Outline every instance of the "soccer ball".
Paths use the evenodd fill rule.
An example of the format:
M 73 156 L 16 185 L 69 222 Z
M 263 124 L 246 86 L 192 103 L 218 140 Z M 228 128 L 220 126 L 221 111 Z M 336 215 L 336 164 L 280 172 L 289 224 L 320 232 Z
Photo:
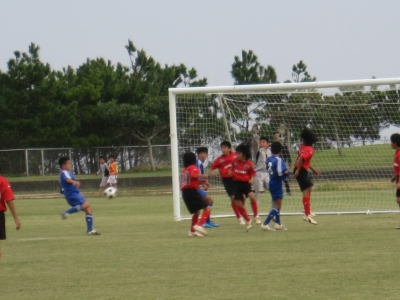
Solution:
M 104 192 L 104 196 L 109 199 L 111 199 L 115 197 L 116 197 L 117 193 L 117 189 L 113 187 L 109 187 L 107 188 L 106 188 Z

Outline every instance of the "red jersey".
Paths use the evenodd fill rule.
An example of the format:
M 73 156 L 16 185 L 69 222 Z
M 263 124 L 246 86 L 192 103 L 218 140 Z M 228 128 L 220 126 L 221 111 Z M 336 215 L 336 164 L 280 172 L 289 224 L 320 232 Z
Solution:
M 246 182 L 250 181 L 250 179 L 256 175 L 256 173 L 254 169 L 253 164 L 249 159 L 245 162 L 239 161 L 237 158 L 233 163 L 232 170 L 232 174 L 233 180 Z
M 228 178 L 232 177 L 229 174 L 229 170 L 231 170 L 233 161 L 236 159 L 236 152 L 232 152 L 228 155 L 222 155 L 215 159 L 213 163 L 210 167 L 211 170 L 219 169 L 218 170 L 220 174 L 221 178 Z
M 14 196 L 9 183 L 8 182 L 4 177 L 0 176 L 0 211 L 5 211 L 7 210 L 6 203 L 7 202 L 14 200 Z
M 393 168 L 394 166 L 394 171 L 395 175 L 399 176 L 400 172 L 400 149 L 398 149 L 395 154 L 394 157 L 394 163 Z
M 190 165 L 190 166 L 184 169 L 180 177 L 180 190 L 191 189 L 199 189 L 200 179 L 201 178 L 193 178 L 193 176 L 198 175 L 200 174 L 200 170 L 194 165 Z
M 306 170 L 310 168 L 311 164 L 311 160 L 314 154 L 314 148 L 311 146 L 301 145 L 298 151 L 298 155 L 295 163 L 295 167 L 298 168 L 304 169 Z M 303 162 L 301 166 L 298 166 L 298 161 L 301 156 L 303 158 Z

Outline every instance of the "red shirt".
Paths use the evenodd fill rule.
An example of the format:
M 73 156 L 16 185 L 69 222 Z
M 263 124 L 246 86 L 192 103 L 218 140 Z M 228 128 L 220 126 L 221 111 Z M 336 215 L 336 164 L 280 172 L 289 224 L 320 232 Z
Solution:
M 394 171 L 395 175 L 399 176 L 400 172 L 400 149 L 398 149 L 395 154 L 394 157 Z
M 250 181 L 250 179 L 256 175 L 256 173 L 254 169 L 253 164 L 249 159 L 245 162 L 239 161 L 237 158 L 233 163 L 232 170 L 232 174 L 233 180 L 246 182 Z
M 5 211 L 7 210 L 6 203 L 7 202 L 14 200 L 14 196 L 9 183 L 8 182 L 4 177 L 0 176 L 0 211 Z
M 198 175 L 200 174 L 200 170 L 194 165 L 190 165 L 190 166 L 184 169 L 180 177 L 180 190 L 191 189 L 199 189 L 200 179 L 201 178 L 193 178 L 193 176 Z
M 297 158 L 295 163 L 295 167 L 298 168 L 300 167 L 301 168 L 306 170 L 310 168 L 311 164 L 311 160 L 314 154 L 314 148 L 311 146 L 301 145 L 299 149 Z M 301 166 L 298 166 L 298 161 L 301 156 L 303 158 L 303 162 Z
M 220 174 L 221 178 L 228 178 L 232 177 L 229 174 L 229 170 L 231 170 L 233 161 L 236 159 L 236 152 L 232 152 L 228 155 L 222 155 L 215 159 L 213 163 L 210 167 L 212 171 L 213 170 L 218 169 L 218 170 Z

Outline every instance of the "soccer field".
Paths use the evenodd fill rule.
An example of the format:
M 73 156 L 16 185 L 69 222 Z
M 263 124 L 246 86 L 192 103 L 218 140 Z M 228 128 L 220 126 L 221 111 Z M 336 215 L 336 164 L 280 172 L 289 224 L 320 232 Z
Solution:
M 400 231 L 393 229 L 400 218 L 397 214 L 317 216 L 319 226 L 313 226 L 303 221 L 301 216 L 287 216 L 282 218 L 289 231 L 281 232 L 264 232 L 256 225 L 248 233 L 232 218 L 217 219 L 222 227 L 209 230 L 209 236 L 204 238 L 187 238 L 189 221 L 172 222 L 172 201 L 170 196 L 154 197 L 120 197 L 110 201 L 100 197 L 89 199 L 94 210 L 95 228 L 101 232 L 102 236 L 85 236 L 84 213 L 72 214 L 65 222 L 60 219 L 59 212 L 67 207 L 64 199 L 36 200 L 17 200 L 16 204 L 23 227 L 19 232 L 14 230 L 11 216 L 7 213 L 8 240 L 1 243 L 3 258 L 0 264 L 1 299 L 256 299 L 383 299 L 399 299 L 398 277 L 398 242 Z

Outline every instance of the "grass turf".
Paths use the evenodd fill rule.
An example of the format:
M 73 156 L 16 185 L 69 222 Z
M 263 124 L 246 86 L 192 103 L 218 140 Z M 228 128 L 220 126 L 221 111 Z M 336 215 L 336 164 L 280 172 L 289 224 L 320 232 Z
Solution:
M 301 220 L 299 216 L 282 218 L 289 230 L 282 232 L 263 232 L 256 226 L 248 232 L 232 218 L 218 219 L 221 227 L 210 230 L 209 238 L 187 238 L 189 221 L 172 222 L 172 197 L 158 197 L 126 198 L 120 197 L 110 201 L 100 197 L 89 199 L 94 210 L 96 228 L 102 232 L 101 236 L 85 236 L 84 214 L 80 213 L 71 216 L 63 222 L 57 213 L 67 207 L 63 199 L 39 200 L 18 200 L 16 204 L 23 227 L 20 232 L 15 232 L 9 212 L 7 218 L 8 241 L 2 242 L 3 259 L 0 264 L 1 299 L 217 299 L 252 299 L 256 298 L 285 299 L 398 299 L 398 267 L 397 258 L 399 231 L 393 229 L 400 217 L 393 215 L 318 216 L 319 226 L 313 226 Z

